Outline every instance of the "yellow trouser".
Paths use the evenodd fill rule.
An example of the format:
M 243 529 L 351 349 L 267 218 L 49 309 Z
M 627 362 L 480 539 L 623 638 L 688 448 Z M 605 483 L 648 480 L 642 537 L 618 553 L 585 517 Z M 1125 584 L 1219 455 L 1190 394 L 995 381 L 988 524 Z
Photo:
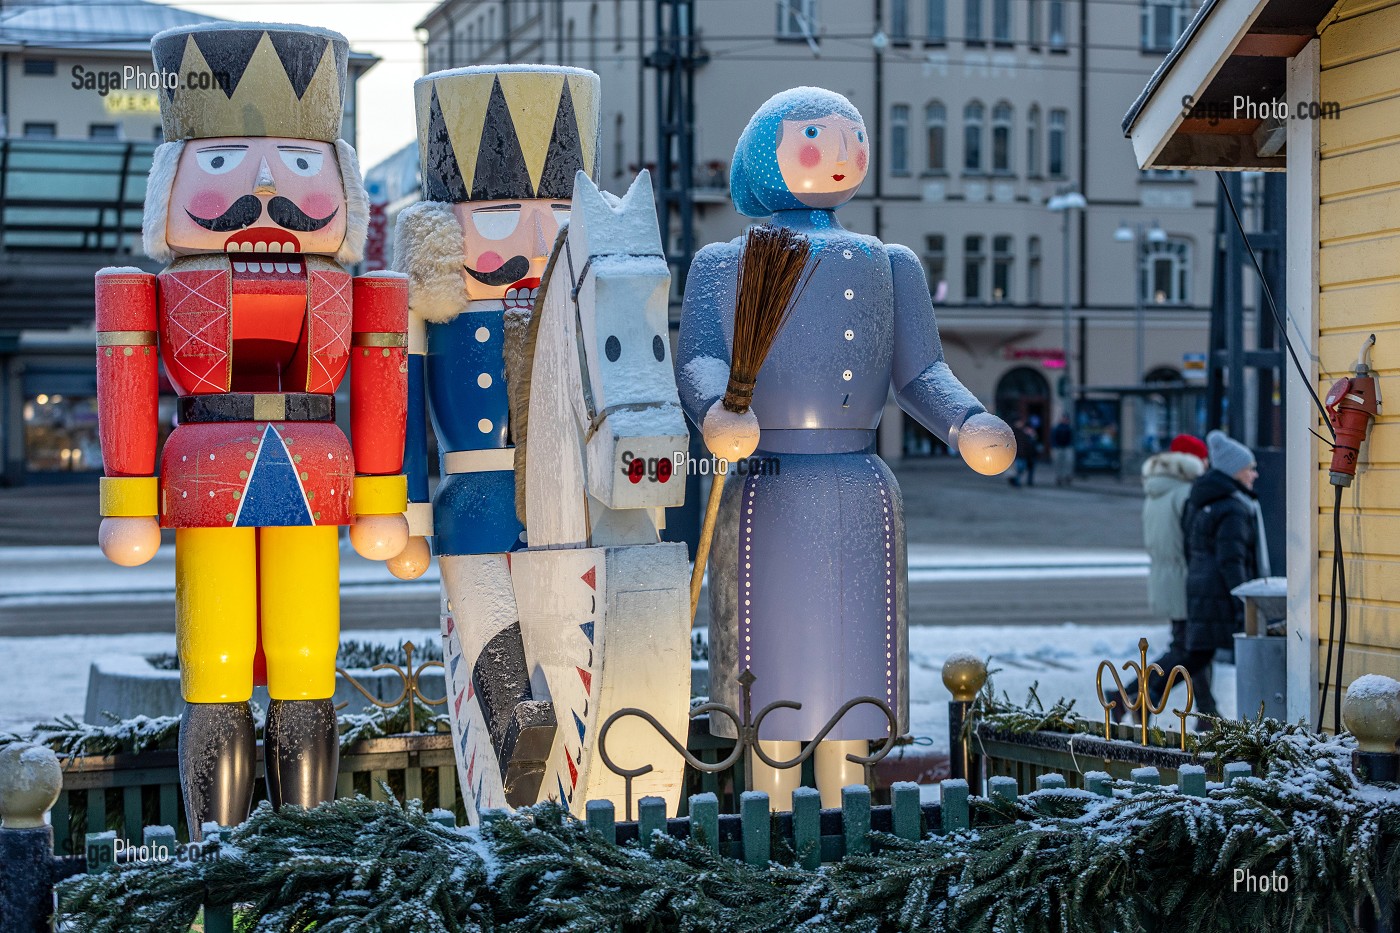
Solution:
M 259 625 L 267 664 L 268 686 L 272 700 L 323 699 L 333 696 L 339 635 L 338 529 L 335 525 L 255 528 L 181 528 L 176 530 L 177 640 L 184 700 L 197 703 L 244 702 L 251 698 Z

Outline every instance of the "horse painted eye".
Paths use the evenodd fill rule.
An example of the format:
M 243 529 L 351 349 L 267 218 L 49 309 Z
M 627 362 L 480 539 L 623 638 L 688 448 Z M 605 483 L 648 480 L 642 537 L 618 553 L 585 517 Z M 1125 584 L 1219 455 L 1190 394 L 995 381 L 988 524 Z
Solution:
M 654 356 L 658 362 L 663 361 L 665 356 L 665 342 L 660 335 L 656 335 L 653 339 L 652 348 Z
M 615 362 L 619 359 L 621 351 L 621 345 L 619 339 L 615 336 L 609 336 L 605 342 L 605 353 L 609 361 Z
M 819 128 L 815 126 L 807 126 L 804 133 L 807 138 L 812 139 L 817 138 L 820 132 Z

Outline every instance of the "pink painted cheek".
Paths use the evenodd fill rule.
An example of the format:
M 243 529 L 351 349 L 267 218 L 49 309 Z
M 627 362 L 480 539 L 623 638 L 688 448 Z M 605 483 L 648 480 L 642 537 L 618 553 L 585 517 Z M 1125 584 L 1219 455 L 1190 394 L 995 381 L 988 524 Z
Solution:
M 810 144 L 805 144 L 800 149 L 798 155 L 799 162 L 803 167 L 810 168 L 815 167 L 821 160 L 821 151 L 816 145 Z
M 340 207 L 338 199 L 328 194 L 322 193 L 314 193 L 304 198 L 299 205 L 304 212 L 315 218 L 322 218 L 329 215 Z
M 501 255 L 493 251 L 487 251 L 482 253 L 477 257 L 473 267 L 479 272 L 484 273 L 490 273 L 495 271 L 500 268 L 504 261 Z
M 866 151 L 863 149 L 856 154 L 856 163 L 860 171 L 865 171 L 868 163 L 868 157 Z
M 191 197 L 187 205 L 189 211 L 202 218 L 212 218 L 221 215 L 231 203 L 231 199 L 226 193 L 214 190 L 205 189 L 197 192 Z

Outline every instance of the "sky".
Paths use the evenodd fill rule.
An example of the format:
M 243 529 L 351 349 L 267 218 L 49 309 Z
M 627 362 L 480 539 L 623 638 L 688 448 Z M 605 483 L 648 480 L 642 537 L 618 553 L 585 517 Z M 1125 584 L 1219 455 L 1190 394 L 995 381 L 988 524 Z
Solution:
M 359 118 L 357 148 L 362 170 L 367 170 L 411 141 L 416 134 L 411 83 L 423 73 L 423 53 L 413 27 L 436 5 L 435 0 L 214 0 L 207 2 L 180 0 L 157 0 L 184 9 L 228 19 L 296 23 L 333 29 L 347 36 L 352 49 L 377 55 L 381 60 L 359 83 Z

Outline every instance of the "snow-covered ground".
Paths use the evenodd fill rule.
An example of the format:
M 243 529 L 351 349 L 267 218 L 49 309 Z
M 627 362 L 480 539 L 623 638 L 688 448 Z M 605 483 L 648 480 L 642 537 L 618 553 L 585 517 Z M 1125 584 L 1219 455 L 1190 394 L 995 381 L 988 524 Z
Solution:
M 930 738 L 935 748 L 948 748 L 947 703 L 950 697 L 940 678 L 943 661 L 952 653 L 966 651 L 990 658 L 996 688 L 1022 703 L 1031 684 L 1039 682 L 1038 694 L 1047 705 L 1062 697 L 1076 699 L 1076 709 L 1094 719 L 1102 715 L 1095 695 L 1095 671 L 1100 660 L 1137 660 L 1137 638 L 1148 637 L 1153 655 L 1168 644 L 1168 627 L 1061 625 L 1053 626 L 991 626 L 913 627 L 909 634 L 912 735 Z M 130 635 L 0 638 L 0 659 L 4 660 L 5 675 L 0 676 L 0 731 L 15 731 L 65 713 L 81 718 L 84 708 L 88 668 L 95 659 L 125 654 L 150 654 L 175 651 L 174 635 L 134 634 Z M 347 637 L 385 644 L 397 644 L 408 638 L 420 644 L 437 637 L 436 632 L 396 630 L 348 632 Z M 1213 689 L 1224 713 L 1235 713 L 1234 667 L 1216 664 Z M 1173 696 L 1174 704 L 1184 701 L 1184 689 Z

